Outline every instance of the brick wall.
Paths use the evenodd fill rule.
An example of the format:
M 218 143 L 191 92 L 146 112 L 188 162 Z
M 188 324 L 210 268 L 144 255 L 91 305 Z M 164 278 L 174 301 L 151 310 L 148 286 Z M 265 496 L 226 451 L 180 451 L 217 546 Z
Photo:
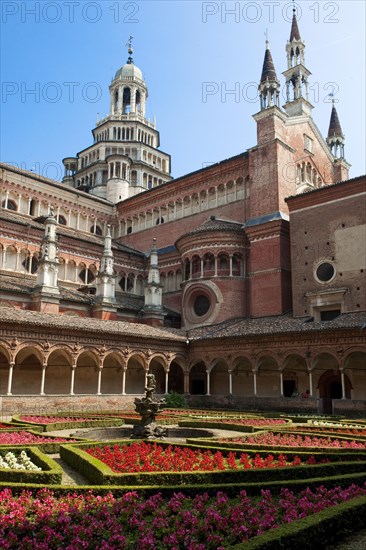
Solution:
M 309 302 L 304 293 L 318 293 L 343 288 L 347 290 L 344 299 L 344 308 L 345 312 L 361 311 L 366 309 L 366 287 L 365 283 L 366 263 L 365 253 L 366 223 L 366 195 L 361 186 L 351 182 L 325 189 L 289 201 L 291 212 L 291 246 L 294 316 L 309 315 Z M 318 264 L 329 260 L 335 267 L 336 273 L 334 279 L 327 283 L 320 283 L 314 276 Z

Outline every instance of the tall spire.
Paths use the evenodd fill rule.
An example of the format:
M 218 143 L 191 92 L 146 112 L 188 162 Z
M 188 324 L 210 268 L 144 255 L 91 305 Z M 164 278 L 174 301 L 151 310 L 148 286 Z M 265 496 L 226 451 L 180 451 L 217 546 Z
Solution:
M 330 122 L 328 133 L 328 138 L 335 137 L 344 137 L 341 127 L 337 111 L 335 105 L 335 101 L 336 100 L 332 99 L 332 108 Z
M 280 84 L 277 78 L 276 72 L 272 56 L 269 47 L 269 43 L 267 33 L 266 34 L 266 47 L 262 71 L 260 83 L 258 88 L 260 95 L 261 110 L 263 110 L 275 106 L 275 105 L 279 107 L 279 98 Z
M 42 239 L 40 250 L 40 257 L 37 268 L 37 280 L 32 294 L 32 299 L 35 310 L 50 313 L 58 313 L 61 294 L 58 285 L 58 274 L 59 258 L 58 241 L 56 233 L 57 224 L 52 207 L 44 222 L 44 235 Z
M 286 113 L 290 116 L 295 116 L 304 115 L 311 116 L 312 105 L 309 102 L 309 84 L 308 79 L 311 73 L 305 66 L 305 43 L 301 38 L 296 15 L 296 9 L 294 4 L 293 11 L 293 15 L 290 38 L 286 45 L 287 61 L 287 70 L 283 73 L 286 79 L 286 102 L 285 107 Z
M 114 303 L 115 301 L 115 282 L 116 278 L 113 267 L 114 264 L 112 248 L 112 240 L 110 231 L 110 227 L 108 224 L 104 242 L 104 248 L 100 264 L 100 268 L 97 275 L 96 288 L 96 296 L 97 302 Z
M 269 42 L 267 38 L 266 43 L 266 47 L 264 60 L 263 65 L 261 78 L 261 82 L 262 82 L 268 79 L 269 80 L 277 80 L 277 77 L 275 68 L 272 56 L 269 47 Z
M 291 30 L 290 37 L 289 41 L 292 42 L 293 40 L 300 41 L 301 41 L 301 38 L 298 26 L 296 15 L 296 9 L 294 4 L 293 9 L 293 14 L 292 25 Z
M 59 294 L 58 283 L 58 267 L 59 263 L 57 238 L 56 231 L 57 223 L 52 207 L 44 222 L 45 230 L 41 243 L 40 256 L 37 272 L 37 282 L 36 286 L 47 292 L 57 295 Z
M 142 311 L 145 323 L 154 326 L 162 326 L 164 323 L 164 309 L 162 303 L 162 296 L 163 286 L 160 282 L 160 274 L 158 264 L 158 252 L 156 246 L 156 240 L 154 237 L 150 254 L 150 265 L 148 271 L 148 276 L 144 291 L 144 307 Z
M 333 154 L 336 158 L 344 158 L 344 143 L 345 141 L 338 115 L 335 105 L 335 101 L 333 98 L 332 103 L 332 108 L 329 127 L 328 134 L 326 141 L 331 150 Z

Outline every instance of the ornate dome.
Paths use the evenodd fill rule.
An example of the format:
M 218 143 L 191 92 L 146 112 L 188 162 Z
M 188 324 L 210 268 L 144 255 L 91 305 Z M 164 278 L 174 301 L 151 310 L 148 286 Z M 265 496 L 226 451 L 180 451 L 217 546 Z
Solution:
M 143 79 L 142 71 L 136 66 L 132 63 L 126 63 L 125 65 L 116 72 L 115 79 L 117 79 L 122 78 L 120 79 L 129 78 L 136 78 L 140 80 L 144 80 Z

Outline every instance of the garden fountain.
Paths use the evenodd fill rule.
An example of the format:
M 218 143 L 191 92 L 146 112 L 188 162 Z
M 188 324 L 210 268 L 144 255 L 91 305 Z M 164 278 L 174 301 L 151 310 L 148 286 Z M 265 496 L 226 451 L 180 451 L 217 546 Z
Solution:
M 134 402 L 136 411 L 141 417 L 140 423 L 135 425 L 132 432 L 132 438 L 152 438 L 154 437 L 161 438 L 167 435 L 167 429 L 156 424 L 156 415 L 163 410 L 165 406 L 165 400 L 161 399 L 159 400 L 153 397 L 153 395 L 156 389 L 156 383 L 154 374 L 147 374 L 147 381 L 145 389 L 145 396 L 142 398 L 136 398 Z
M 187 428 L 176 425 L 167 427 L 162 426 L 157 424 L 156 417 L 166 406 L 165 399 L 158 399 L 154 398 L 154 393 L 156 389 L 156 382 L 154 374 L 149 373 L 146 378 L 145 395 L 141 398 L 135 398 L 134 402 L 136 412 L 141 416 L 141 420 L 132 427 L 127 426 L 104 428 L 98 428 L 79 431 L 72 434 L 75 437 L 83 437 L 91 439 L 106 440 L 118 439 L 126 437 L 133 439 L 159 439 L 180 440 L 188 438 L 192 438 L 213 437 L 213 432 L 206 429 L 189 427 Z

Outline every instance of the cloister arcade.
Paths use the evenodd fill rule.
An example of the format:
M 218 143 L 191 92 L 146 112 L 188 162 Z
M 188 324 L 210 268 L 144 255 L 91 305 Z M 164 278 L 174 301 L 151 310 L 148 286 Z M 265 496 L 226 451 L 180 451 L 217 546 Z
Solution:
M 171 391 L 195 395 L 283 398 L 301 397 L 308 389 L 310 398 L 323 399 L 343 399 L 366 400 L 365 376 L 366 350 L 355 347 L 349 349 L 340 357 L 329 351 L 323 350 L 315 351 L 307 356 L 292 351 L 281 357 L 274 353 L 263 351 L 256 356 L 239 353 L 229 358 L 224 352 L 211 358 L 197 356 L 193 359 L 182 353 L 166 353 L 126 349 L 110 349 L 87 346 L 80 348 L 75 346 L 28 343 L 15 347 L 0 343 L 0 395 L 131 395 L 144 393 L 147 372 L 155 373 L 158 393 L 163 394 Z
M 4 246 L 0 245 L 0 268 L 5 271 L 36 275 L 39 258 L 39 251 L 25 248 L 20 248 L 14 245 Z M 95 282 L 99 263 L 98 261 L 88 263 L 75 259 L 71 259 L 64 256 L 60 253 L 59 264 L 58 279 L 62 281 L 75 283 L 81 285 L 91 285 Z M 142 296 L 144 291 L 144 275 L 119 269 L 117 265 L 116 270 L 117 281 L 120 291 L 126 292 Z M 178 287 L 170 289 L 172 290 L 179 288 L 179 277 L 177 277 Z
M 2 208 L 32 217 L 37 218 L 48 214 L 53 207 L 55 216 L 59 224 L 76 230 L 94 234 L 101 236 L 105 234 L 107 226 L 110 222 L 109 218 L 98 213 L 90 211 L 88 212 L 76 209 L 74 204 L 69 206 L 61 205 L 54 201 L 41 197 L 37 198 L 12 191 L 5 191 L 2 195 L 3 199 L 0 198 Z M 114 228 L 111 224 L 112 233 Z
M 237 355 L 229 360 L 223 355 L 211 360 L 195 359 L 189 364 L 190 382 L 190 394 L 246 396 L 251 397 L 295 397 L 300 396 L 309 390 L 309 397 L 321 399 L 345 399 L 366 400 L 366 371 L 364 367 L 366 363 L 366 349 L 349 349 L 342 357 L 336 356 L 333 351 L 321 351 L 310 353 L 306 357 L 296 352 L 289 353 L 281 358 L 270 352 L 261 352 L 255 357 L 247 355 Z
M 21 346 L 15 353 L 0 345 L 0 395 L 106 395 L 117 395 L 140 394 L 144 392 L 148 370 L 156 375 L 158 393 L 173 391 L 184 393 L 184 357 L 177 354 L 151 354 L 140 351 L 102 350 L 91 347 L 87 347 L 76 351 L 68 346 L 52 346 L 47 352 L 37 343 Z
M 184 280 L 187 280 L 206 277 L 219 277 L 221 276 L 240 277 L 244 276 L 244 259 L 242 254 L 238 252 L 230 253 L 223 251 L 213 253 L 207 252 L 200 254 L 195 253 L 189 259 L 188 257 L 184 258 Z
M 156 205 L 143 211 L 133 213 L 129 216 L 119 218 L 118 227 L 116 230 L 117 236 L 121 237 L 127 234 L 142 231 L 159 223 L 164 223 L 172 221 L 240 200 L 248 196 L 248 189 L 245 189 L 243 178 L 240 177 L 235 180 L 231 180 L 225 183 L 221 183 L 216 186 L 212 186 L 208 188 L 192 194 L 174 198 L 166 203 Z

